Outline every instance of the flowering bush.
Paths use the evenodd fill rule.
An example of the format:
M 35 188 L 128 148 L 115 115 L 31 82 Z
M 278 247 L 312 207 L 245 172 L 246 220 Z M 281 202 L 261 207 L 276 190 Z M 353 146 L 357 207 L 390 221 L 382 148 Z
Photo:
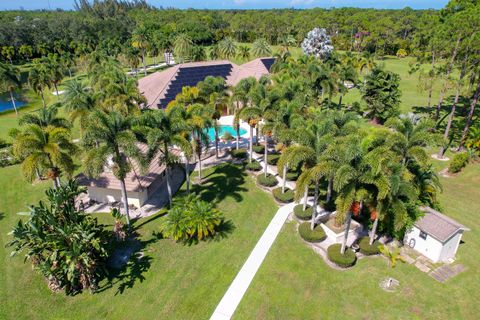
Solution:
M 301 47 L 303 51 L 306 55 L 312 55 L 317 58 L 325 59 L 329 57 L 334 48 L 330 37 L 324 28 L 320 28 L 316 27 L 308 33 L 306 38 L 302 41 Z

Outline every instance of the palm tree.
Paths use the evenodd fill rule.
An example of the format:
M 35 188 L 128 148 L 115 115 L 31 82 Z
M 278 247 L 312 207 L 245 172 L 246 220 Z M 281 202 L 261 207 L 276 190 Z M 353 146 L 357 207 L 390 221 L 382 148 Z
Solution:
M 58 88 L 58 84 L 61 82 L 64 77 L 64 66 L 62 62 L 59 58 L 57 54 L 50 54 L 46 60 L 44 62 L 48 72 L 50 81 L 53 85 L 56 93 L 57 99 L 58 101 L 59 97 Z
M 254 56 L 261 57 L 269 56 L 270 55 L 272 51 L 270 46 L 266 39 L 262 38 L 258 38 L 253 44 L 251 50 Z
M 250 57 L 250 48 L 246 46 L 239 46 L 238 51 L 238 56 L 243 59 L 246 60 L 248 60 Z
M 132 37 L 132 46 L 135 48 L 139 49 L 141 53 L 141 57 L 144 71 L 144 75 L 147 75 L 145 56 L 145 54 L 151 42 L 149 30 L 143 25 L 141 25 L 134 30 Z
M 130 221 L 128 201 L 125 179 L 131 168 L 130 159 L 134 160 L 143 168 L 145 168 L 144 155 L 141 153 L 137 144 L 138 141 L 132 130 L 132 117 L 123 115 L 116 111 L 105 112 L 96 110 L 90 114 L 85 130 L 86 144 L 85 156 L 83 162 L 83 166 L 87 175 L 92 176 L 96 176 L 103 172 L 105 167 L 109 165 L 110 161 L 113 162 L 112 172 L 120 182 L 121 186 L 124 209 L 126 214 L 128 226 L 130 227 Z M 88 143 L 92 141 L 98 143 L 98 147 L 93 147 Z
M 43 170 L 47 170 L 47 175 L 53 182 L 55 189 L 60 185 L 59 176 L 63 172 L 70 176 L 73 172 L 75 167 L 72 158 L 77 150 L 76 146 L 72 143 L 69 131 L 65 128 L 51 126 L 43 127 L 36 124 L 30 124 L 20 133 L 15 138 L 13 146 L 13 152 L 18 158 L 23 159 L 22 164 L 22 170 L 24 175 L 29 182 L 33 181 L 38 172 L 42 172 Z
M 437 134 L 431 132 L 434 127 L 434 123 L 427 119 L 418 119 L 411 115 L 395 118 L 390 118 L 384 125 L 394 130 L 394 133 L 391 137 L 393 149 L 396 153 L 400 155 L 402 164 L 407 167 L 413 164 L 417 163 L 421 165 L 425 165 L 428 159 L 428 155 L 424 148 L 440 142 L 442 138 Z
M 176 36 L 173 44 L 174 48 L 174 52 L 179 56 L 182 62 L 186 61 L 185 60 L 189 55 L 192 49 L 193 43 L 191 39 L 187 34 L 182 33 Z
M 242 108 L 238 114 L 240 119 L 248 123 L 250 128 L 250 132 L 249 153 L 249 160 L 250 164 L 252 162 L 253 144 L 253 130 L 258 124 L 259 123 L 262 112 L 260 108 L 256 106 L 247 106 L 243 108 Z
M 281 51 L 285 53 L 285 52 L 289 52 L 289 48 L 295 46 L 296 44 L 296 39 L 291 35 L 285 35 L 281 37 L 279 43 L 281 47 Z
M 19 125 L 37 125 L 41 127 L 45 128 L 49 126 L 58 127 L 68 129 L 72 128 L 70 122 L 63 118 L 57 116 L 60 105 L 58 103 L 45 108 L 39 109 L 37 112 L 33 112 L 25 114 L 19 119 Z
M 359 215 L 363 201 L 368 200 L 374 192 L 378 201 L 384 200 L 388 193 L 390 188 L 388 179 L 385 175 L 384 170 L 391 160 L 392 155 L 388 146 L 377 146 L 374 135 L 359 132 L 346 137 L 337 145 L 331 147 L 335 149 L 326 151 L 336 155 L 339 163 L 335 172 L 335 178 L 333 186 L 337 193 L 336 204 L 337 211 L 336 222 L 338 224 L 345 222 L 345 234 L 340 253 L 344 254 L 346 247 L 352 215 Z
M 220 47 L 216 44 L 215 44 L 211 46 L 209 52 L 209 56 L 211 60 L 217 60 L 220 55 L 219 48 Z
M 237 51 L 237 47 L 234 41 L 231 37 L 227 37 L 220 41 L 218 45 L 218 46 L 221 56 L 226 59 L 229 59 L 235 56 Z
M 256 40 L 255 41 L 252 46 L 252 52 L 254 56 L 259 57 L 265 57 L 271 54 L 272 53 L 272 49 L 269 44 L 265 38 L 260 38 Z
M 3 91 L 8 91 L 10 95 L 11 102 L 17 116 L 18 116 L 18 111 L 16 106 L 15 99 L 13 94 L 14 90 L 15 90 L 21 87 L 21 85 L 18 68 L 12 65 L 4 64 L 0 62 L 0 91 L 5 92 Z
M 62 104 L 64 105 L 70 116 L 72 122 L 79 118 L 81 130 L 84 130 L 89 113 L 95 108 L 96 99 L 90 87 L 86 83 L 81 81 L 77 79 L 73 79 L 65 83 L 65 87 Z
M 178 162 L 178 157 L 170 151 L 173 146 L 179 147 L 184 153 L 186 158 L 190 157 L 192 153 L 192 147 L 185 134 L 188 130 L 188 126 L 180 117 L 176 116 L 175 109 L 170 109 L 166 111 L 162 110 L 151 110 L 144 112 L 139 120 L 139 127 L 134 128 L 145 136 L 149 147 L 148 158 L 151 161 L 158 158 L 159 165 L 165 164 L 167 188 L 170 208 L 172 205 L 172 190 L 170 180 L 170 171 L 174 165 Z
M 28 79 L 29 84 L 33 91 L 41 96 L 42 101 L 43 105 L 43 108 L 46 108 L 46 104 L 44 94 L 45 89 L 50 87 L 52 83 L 50 74 L 44 62 L 42 62 L 36 59 L 30 70 L 29 74 Z

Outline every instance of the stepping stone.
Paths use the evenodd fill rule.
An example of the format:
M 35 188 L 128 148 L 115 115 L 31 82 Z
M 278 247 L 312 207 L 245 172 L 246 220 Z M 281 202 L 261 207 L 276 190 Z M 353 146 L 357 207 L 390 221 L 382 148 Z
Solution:
M 404 254 L 406 255 L 402 255 L 402 256 L 408 264 L 411 264 L 415 262 L 415 259 L 414 259 L 408 255 Z
M 418 261 L 415 264 L 416 267 L 421 271 L 427 273 L 432 270 L 430 268 L 426 266 L 422 263 Z

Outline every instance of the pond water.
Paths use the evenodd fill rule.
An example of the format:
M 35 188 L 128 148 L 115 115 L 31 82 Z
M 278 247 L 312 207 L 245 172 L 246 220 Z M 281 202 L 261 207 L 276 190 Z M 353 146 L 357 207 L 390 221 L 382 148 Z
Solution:
M 233 126 L 223 125 L 219 127 L 218 135 L 220 139 L 226 132 L 230 133 L 233 137 L 237 137 L 237 133 L 234 127 Z M 208 136 L 210 141 L 214 142 L 215 140 L 215 132 L 214 128 L 209 128 L 207 131 Z M 245 129 L 241 128 L 240 129 L 240 136 L 244 135 L 247 131 Z
M 9 93 L 3 93 L 1 94 L 0 95 L 0 112 L 8 110 L 12 110 L 14 109 L 10 99 L 10 97 Z M 17 96 L 19 95 L 14 95 L 15 100 L 17 108 L 18 108 L 25 105 L 27 103 L 24 101 L 22 101 L 21 97 Z

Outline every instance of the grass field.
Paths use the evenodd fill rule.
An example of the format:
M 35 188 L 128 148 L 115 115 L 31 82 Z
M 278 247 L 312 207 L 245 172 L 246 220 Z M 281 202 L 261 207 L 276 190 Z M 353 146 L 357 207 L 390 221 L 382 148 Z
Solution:
M 465 233 L 457 255 L 457 261 L 468 267 L 466 271 L 442 284 L 438 282 L 412 265 L 399 263 L 395 269 L 388 267 L 385 259 L 379 257 L 360 260 L 353 269 L 346 271 L 336 271 L 327 266 L 321 257 L 303 243 L 296 231 L 293 222 L 285 225 L 261 267 L 235 314 L 233 319 L 337 319 L 341 318 L 358 319 L 478 319 L 480 308 L 477 298 L 480 287 L 480 276 L 478 272 L 480 249 L 479 221 L 480 205 L 476 200 L 480 198 L 480 164 L 468 166 L 459 176 L 442 179 L 444 190 L 439 199 L 445 213 L 469 227 L 472 231 Z M 390 276 L 400 281 L 400 290 L 388 294 L 379 287 L 379 281 Z M 439 168 L 446 164 L 437 162 Z
M 0 169 L 0 202 L 2 211 L 0 225 L 0 298 L 2 302 L 0 309 L 0 319 L 205 319 L 209 317 L 276 211 L 277 206 L 268 194 L 255 187 L 255 181 L 237 166 L 227 165 L 205 171 L 205 183 L 200 187 L 193 187 L 205 200 L 216 202 L 228 221 L 233 225 L 233 230 L 223 238 L 190 246 L 159 238 L 155 235 L 162 217 L 158 215 L 139 220 L 136 224 L 145 255 L 141 263 L 137 263 L 121 273 L 115 278 L 111 287 L 104 281 L 98 294 L 83 293 L 72 297 L 50 292 L 41 276 L 32 270 L 29 263 L 24 264 L 22 257 L 9 258 L 10 249 L 3 247 L 10 238 L 7 233 L 18 218 L 15 212 L 25 210 L 26 206 L 41 199 L 48 184 L 44 183 L 32 186 L 22 181 L 18 166 Z M 112 219 L 105 213 L 98 216 L 105 223 L 111 223 Z

